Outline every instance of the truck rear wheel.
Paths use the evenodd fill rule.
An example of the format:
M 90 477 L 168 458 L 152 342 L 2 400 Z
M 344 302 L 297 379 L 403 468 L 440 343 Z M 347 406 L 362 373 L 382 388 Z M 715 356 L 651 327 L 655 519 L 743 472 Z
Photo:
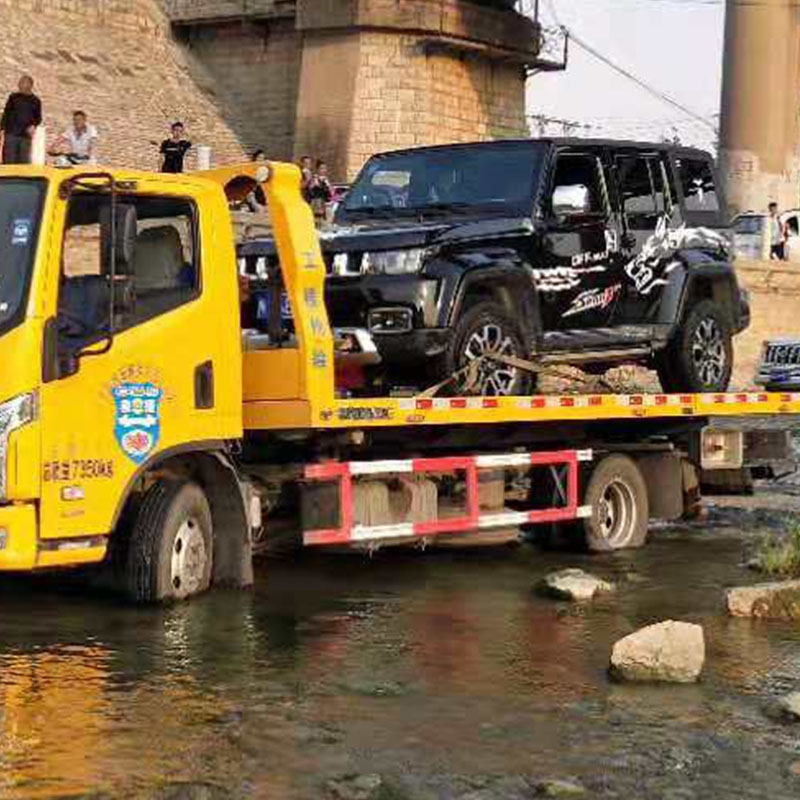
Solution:
M 144 496 L 132 533 L 128 552 L 127 575 L 129 593 L 136 602 L 161 602 L 171 600 L 182 600 L 205 591 L 210 587 L 213 552 L 213 533 L 211 512 L 205 493 L 197 484 L 188 481 L 172 480 L 159 480 Z
M 601 461 L 593 472 L 586 490 L 584 503 L 592 509 L 591 516 L 583 521 L 583 528 L 588 549 L 593 552 L 604 552 L 642 547 L 646 541 L 648 529 L 649 510 L 647 488 L 640 470 L 633 460 L 624 455 L 610 455 Z

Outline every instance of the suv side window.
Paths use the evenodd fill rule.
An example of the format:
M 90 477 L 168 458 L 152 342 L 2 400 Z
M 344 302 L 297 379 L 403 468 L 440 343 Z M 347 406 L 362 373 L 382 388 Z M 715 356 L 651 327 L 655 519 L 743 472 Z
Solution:
M 637 230 L 654 230 L 661 216 L 670 214 L 672 205 L 672 196 L 668 185 L 665 181 L 665 169 L 660 157 L 656 155 L 646 155 L 637 154 L 620 156 L 617 162 L 618 167 L 617 174 L 623 212 L 630 227 Z
M 685 207 L 688 212 L 718 212 L 720 207 L 711 164 L 707 159 L 680 157 L 675 161 L 681 186 Z
M 115 302 L 115 332 L 125 330 L 178 307 L 197 297 L 200 290 L 196 214 L 193 204 L 179 198 L 135 196 L 119 198 L 119 204 L 135 207 L 137 223 L 134 254 L 131 264 L 117 264 L 114 296 Z M 108 216 L 110 200 L 107 194 L 80 192 L 73 195 L 69 205 L 62 252 L 62 269 L 58 315 L 61 338 L 87 340 L 108 331 L 110 303 L 110 274 Z
M 560 153 L 557 159 L 553 182 L 553 189 L 550 201 L 552 213 L 558 215 L 566 213 L 570 215 L 605 217 L 609 214 L 607 190 L 601 161 L 597 156 L 588 154 Z

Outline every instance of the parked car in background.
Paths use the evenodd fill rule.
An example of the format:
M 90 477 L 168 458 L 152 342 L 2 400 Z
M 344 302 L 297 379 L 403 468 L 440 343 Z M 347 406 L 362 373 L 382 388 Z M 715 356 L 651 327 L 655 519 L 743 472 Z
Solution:
M 769 214 L 749 211 L 738 215 L 733 219 L 731 226 L 733 233 L 734 251 L 737 258 L 745 260 L 770 260 Z M 800 208 L 780 213 L 781 224 L 785 226 L 787 231 L 786 254 L 787 261 L 800 263 Z
M 769 391 L 800 391 L 800 338 L 783 338 L 764 342 L 761 359 L 756 376 L 756 382 Z

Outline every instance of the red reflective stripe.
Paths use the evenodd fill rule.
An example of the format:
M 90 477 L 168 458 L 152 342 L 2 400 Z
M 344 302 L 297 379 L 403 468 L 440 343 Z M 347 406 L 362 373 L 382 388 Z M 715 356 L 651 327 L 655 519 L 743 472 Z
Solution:
M 575 407 L 575 399 L 570 397 L 565 397 L 560 399 L 560 403 L 561 407 Z
M 421 399 L 416 401 L 416 408 L 419 410 L 429 410 L 433 408 L 433 401 L 429 399 Z
M 532 407 L 538 409 L 545 408 L 547 400 L 543 397 L 537 397 L 532 399 Z
M 467 403 L 466 399 L 461 398 L 457 398 L 450 401 L 450 408 L 462 409 L 467 407 Z
M 602 405 L 602 396 L 590 396 L 589 401 L 589 405 L 594 407 Z
M 667 396 L 663 395 L 657 395 L 655 399 L 655 402 L 657 406 L 663 406 L 667 404 L 668 400 Z

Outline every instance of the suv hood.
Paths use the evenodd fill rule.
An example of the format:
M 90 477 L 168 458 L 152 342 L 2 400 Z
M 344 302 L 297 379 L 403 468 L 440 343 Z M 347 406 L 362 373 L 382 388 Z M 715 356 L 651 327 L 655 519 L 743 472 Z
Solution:
M 529 218 L 499 218 L 446 220 L 420 223 L 416 221 L 395 221 L 388 225 L 385 220 L 378 224 L 372 223 L 345 225 L 335 225 L 318 232 L 323 254 L 397 250 L 425 247 L 442 246 L 474 240 L 529 235 L 533 230 L 533 224 Z M 275 246 L 273 237 L 266 237 L 243 243 L 239 248 L 239 255 L 244 256 L 252 255 L 267 256 L 275 254 Z

